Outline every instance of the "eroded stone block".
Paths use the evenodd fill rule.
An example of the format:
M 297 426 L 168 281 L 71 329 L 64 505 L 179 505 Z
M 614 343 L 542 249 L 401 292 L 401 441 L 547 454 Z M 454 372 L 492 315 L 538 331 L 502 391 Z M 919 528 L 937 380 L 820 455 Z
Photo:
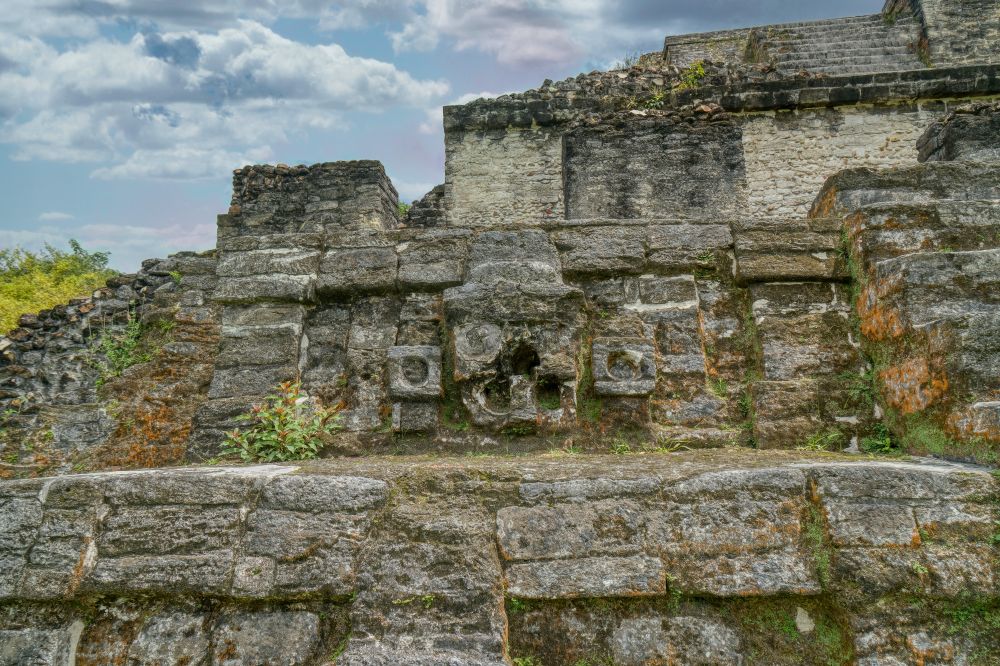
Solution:
M 601 557 L 544 561 L 509 565 L 506 570 L 507 590 L 513 596 L 531 599 L 553 599 L 591 597 L 628 597 L 663 594 L 666 588 L 664 567 L 660 559 L 644 556 L 628 557 Z
M 399 346 L 388 349 L 388 362 L 389 392 L 392 397 L 407 399 L 434 399 L 440 397 L 442 389 L 441 369 L 442 365 L 441 348 L 436 346 Z
M 592 367 L 596 392 L 601 395 L 622 396 L 642 396 L 652 394 L 656 384 L 656 365 L 654 348 L 650 342 L 643 339 L 613 338 L 599 338 L 594 340 L 592 348 Z

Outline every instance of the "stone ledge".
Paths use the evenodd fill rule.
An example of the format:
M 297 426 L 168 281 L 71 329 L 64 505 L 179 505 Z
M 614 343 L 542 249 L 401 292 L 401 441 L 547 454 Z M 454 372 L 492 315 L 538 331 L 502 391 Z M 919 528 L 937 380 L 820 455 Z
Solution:
M 543 456 L 471 460 L 455 458 L 328 459 L 293 466 L 205 467 L 94 474 L 0 483 L 0 635 L 11 645 L 45 645 L 53 665 L 79 639 L 80 650 L 94 650 L 95 637 L 133 610 L 146 619 L 116 638 L 124 655 L 149 649 L 199 652 L 211 641 L 234 640 L 249 656 L 271 644 L 264 637 L 291 631 L 300 654 L 315 654 L 334 631 L 326 618 L 351 613 L 354 633 L 347 643 L 346 663 L 365 663 L 374 644 L 383 663 L 434 663 L 445 656 L 467 663 L 504 663 L 508 639 L 502 610 L 505 595 L 559 605 L 599 597 L 630 604 L 686 599 L 734 602 L 750 597 L 782 603 L 792 597 L 809 608 L 832 601 L 864 617 L 857 595 L 906 593 L 930 599 L 998 598 L 1000 590 L 992 533 L 1000 482 L 981 468 L 916 461 L 871 461 L 838 455 L 728 450 L 625 456 Z M 222 603 L 224 613 L 204 610 Z M 669 626 L 685 624 L 682 613 Z

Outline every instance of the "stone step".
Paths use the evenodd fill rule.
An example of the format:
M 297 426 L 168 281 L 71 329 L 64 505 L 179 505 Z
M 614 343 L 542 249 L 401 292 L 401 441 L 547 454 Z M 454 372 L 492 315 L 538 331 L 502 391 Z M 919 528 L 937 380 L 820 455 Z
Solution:
M 787 60 L 792 60 L 796 58 L 841 58 L 853 55 L 865 55 L 869 56 L 886 55 L 903 55 L 912 54 L 913 50 L 909 44 L 873 44 L 866 42 L 840 42 L 832 44 L 812 46 L 808 49 L 799 49 L 787 51 L 770 51 L 769 55 L 774 61 Z
M 959 201 L 940 200 L 929 204 L 878 203 L 863 206 L 846 218 L 845 225 L 854 258 L 866 272 L 871 273 L 878 262 L 910 253 L 979 250 L 1000 246 L 1000 200 L 981 200 Z
M 865 58 L 896 57 L 900 56 L 915 57 L 915 55 L 909 46 L 879 46 L 867 48 L 862 47 L 854 48 L 844 45 L 839 45 L 833 48 L 816 51 L 797 51 L 785 53 L 771 53 L 772 62 L 779 64 L 791 61 L 803 60 L 826 61 L 845 58 Z
M 993 595 L 998 568 L 990 543 L 999 481 L 982 468 L 896 458 L 884 461 L 803 451 L 731 450 L 640 455 L 495 458 L 329 459 L 292 465 L 212 466 L 92 474 L 0 483 L 4 532 L 0 586 L 7 612 L 0 616 L 0 652 L 10 664 L 122 663 L 168 663 L 283 664 L 501 666 L 517 659 L 520 663 L 573 664 L 612 654 L 618 663 L 741 664 L 741 647 L 770 639 L 771 633 L 739 619 L 749 606 L 786 603 L 818 614 L 821 605 L 835 609 L 845 645 L 867 645 L 865 626 L 877 622 L 892 645 L 933 644 L 940 621 L 933 606 L 907 601 L 905 626 L 877 600 L 903 582 L 917 601 Z M 818 663 L 796 660 L 803 643 L 793 642 L 775 663 Z M 787 401 L 801 398 L 794 380 L 771 390 Z M 1000 638 L 994 632 L 974 647 L 996 652 Z
M 842 65 L 830 67 L 821 66 L 808 68 L 798 68 L 794 69 L 780 68 L 783 72 L 796 72 L 805 71 L 814 74 L 821 74 L 829 76 L 834 76 L 852 74 L 869 74 L 882 71 L 891 72 L 899 72 L 912 71 L 916 69 L 925 69 L 922 65 L 918 67 L 914 67 L 911 63 L 896 63 L 875 67 L 868 65 Z
M 844 42 L 875 44 L 887 43 L 893 45 L 905 44 L 916 40 L 920 33 L 908 30 L 893 32 L 889 32 L 869 30 L 845 30 L 841 32 L 818 32 L 814 34 L 787 34 L 766 37 L 762 42 L 771 49 L 792 48 L 807 48 L 814 45 L 833 44 Z
M 855 56 L 846 56 L 831 58 L 803 58 L 780 61 L 774 64 L 780 69 L 811 69 L 815 67 L 824 67 L 830 69 L 847 66 L 852 67 L 866 67 L 874 71 L 880 66 L 907 65 L 915 69 L 923 67 L 919 59 L 911 54 L 896 56 L 875 55 L 873 56 L 861 54 Z
M 888 25 L 880 13 L 879 14 L 865 15 L 813 21 L 795 22 L 762 26 L 758 29 L 784 30 L 788 29 L 803 30 L 821 30 L 842 27 L 881 26 L 885 27 Z M 911 16 L 900 16 L 893 25 L 915 21 Z
M 878 203 L 925 204 L 938 199 L 969 201 L 1000 199 L 1000 163 L 954 162 L 930 162 L 907 167 L 877 171 L 866 168 L 844 170 L 827 179 L 811 207 L 810 217 L 830 217 L 843 216 L 865 205 Z
M 800 25 L 776 25 L 763 28 L 764 36 L 770 39 L 792 39 L 801 37 L 812 38 L 818 35 L 867 34 L 892 34 L 920 29 L 919 23 L 913 18 L 897 20 L 893 25 L 887 24 L 880 19 L 873 21 L 847 22 L 840 22 L 834 21 Z

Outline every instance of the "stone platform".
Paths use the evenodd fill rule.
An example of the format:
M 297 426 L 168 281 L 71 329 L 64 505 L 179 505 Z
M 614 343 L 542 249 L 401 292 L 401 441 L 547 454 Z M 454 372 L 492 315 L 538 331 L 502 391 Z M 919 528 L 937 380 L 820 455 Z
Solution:
M 0 664 L 69 664 L 188 664 L 600 664 L 997 663 L 972 658 L 1000 654 L 1000 636 L 984 627 L 997 616 L 1000 593 L 1000 479 L 980 468 L 916 460 L 874 460 L 801 452 L 718 450 L 610 456 L 559 454 L 505 458 L 380 458 L 323 460 L 295 466 L 197 467 L 91 474 L 0 483 Z

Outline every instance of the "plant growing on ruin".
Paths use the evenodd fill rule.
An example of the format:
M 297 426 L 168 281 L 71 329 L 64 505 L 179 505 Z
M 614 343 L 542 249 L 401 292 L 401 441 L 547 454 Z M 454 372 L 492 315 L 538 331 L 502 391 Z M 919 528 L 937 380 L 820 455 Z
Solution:
M 698 87 L 706 75 L 703 61 L 699 60 L 694 62 L 688 67 L 680 72 L 681 83 L 676 87 L 681 90 L 689 89 Z
M 874 426 L 871 434 L 861 439 L 860 445 L 861 449 L 869 453 L 878 454 L 885 454 L 892 453 L 895 449 L 891 434 L 887 427 L 883 423 L 878 423 Z
M 126 369 L 134 365 L 151 360 L 151 354 L 141 349 L 140 344 L 144 329 L 141 321 L 135 312 L 130 312 L 127 324 L 121 332 L 105 335 L 101 341 L 99 349 L 105 358 L 97 364 L 101 374 L 98 384 L 102 384 L 109 379 L 120 376 Z
M 245 462 L 270 462 L 309 459 L 316 458 L 324 444 L 322 436 L 331 434 L 340 428 L 340 412 L 339 407 L 329 408 L 313 404 L 302 392 L 300 381 L 282 383 L 274 394 L 267 396 L 264 403 L 254 406 L 249 413 L 240 416 L 236 419 L 249 424 L 245 431 L 238 428 L 228 433 L 224 453 L 237 455 Z

